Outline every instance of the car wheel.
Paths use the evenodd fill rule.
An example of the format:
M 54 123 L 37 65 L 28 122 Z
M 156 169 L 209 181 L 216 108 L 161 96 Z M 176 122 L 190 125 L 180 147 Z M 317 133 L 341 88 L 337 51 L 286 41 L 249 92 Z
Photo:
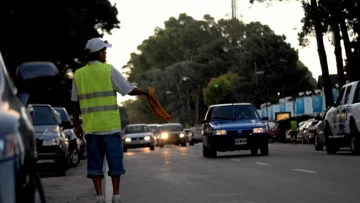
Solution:
M 251 155 L 253 155 L 254 156 L 258 154 L 258 149 L 256 148 L 252 148 L 251 151 Z
M 194 146 L 194 142 L 192 141 L 190 141 L 189 144 L 190 146 Z
M 263 157 L 264 156 L 268 155 L 269 154 L 269 150 L 268 143 L 264 144 L 262 147 L 261 145 L 260 152 Z
M 315 135 L 314 142 L 314 146 L 316 151 L 320 151 L 323 150 L 324 145 L 320 144 L 319 141 L 318 135 Z
M 150 145 L 150 150 L 153 151 L 154 151 L 155 147 L 153 144 L 151 147 Z
M 80 162 L 80 157 L 78 148 L 74 148 L 70 153 L 70 165 L 73 167 L 79 166 L 78 165 Z
M 351 122 L 350 126 L 351 132 L 351 136 L 352 136 L 350 144 L 351 152 L 352 154 L 356 154 L 356 155 L 360 154 L 360 138 L 359 131 L 357 129 L 356 124 L 355 126 L 354 122 Z
M 187 145 L 186 141 L 181 144 L 182 147 L 186 147 Z
M 212 158 L 216 158 L 217 156 L 217 152 L 215 148 L 216 147 L 213 147 L 210 143 L 209 149 L 208 147 L 209 151 L 209 157 Z
M 209 158 L 209 151 L 207 147 L 203 144 L 202 146 L 203 152 L 203 157 L 207 158 L 208 156 Z
M 330 136 L 332 133 L 327 123 L 325 126 L 324 133 L 325 131 L 325 136 L 327 136 L 326 139 L 326 148 L 327 154 L 335 154 L 337 153 L 337 149 L 336 140 L 329 139 L 328 136 Z
M 124 145 L 123 150 L 123 152 L 127 152 L 127 149 Z

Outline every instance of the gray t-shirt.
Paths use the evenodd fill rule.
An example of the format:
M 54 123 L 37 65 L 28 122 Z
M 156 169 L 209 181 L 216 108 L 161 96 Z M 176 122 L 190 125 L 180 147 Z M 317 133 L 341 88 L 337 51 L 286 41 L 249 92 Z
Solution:
M 128 94 L 134 89 L 134 85 L 127 81 L 121 73 L 117 69 L 112 66 L 111 75 L 112 87 L 113 85 L 114 90 L 124 96 Z M 76 80 L 73 80 L 72 85 L 71 100 L 75 102 L 78 101 L 78 94 L 77 87 L 75 81 Z M 85 134 L 91 134 L 102 135 L 111 134 L 119 132 L 121 132 L 121 129 L 117 129 L 115 130 L 100 132 L 89 132 Z M 92 61 L 88 63 L 98 63 L 98 61 Z

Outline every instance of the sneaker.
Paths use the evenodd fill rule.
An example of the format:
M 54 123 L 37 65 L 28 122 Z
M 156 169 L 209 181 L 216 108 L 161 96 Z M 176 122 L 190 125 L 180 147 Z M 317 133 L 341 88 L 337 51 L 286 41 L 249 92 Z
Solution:
M 122 203 L 122 202 L 119 195 L 114 195 L 112 198 L 112 203 Z
M 96 203 L 106 203 L 104 196 L 96 196 Z

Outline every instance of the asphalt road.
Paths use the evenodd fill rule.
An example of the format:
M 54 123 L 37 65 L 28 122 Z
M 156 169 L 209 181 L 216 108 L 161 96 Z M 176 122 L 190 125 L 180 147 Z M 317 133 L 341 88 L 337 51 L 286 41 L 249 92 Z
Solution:
M 218 153 L 219 157 L 214 159 L 202 158 L 201 144 L 184 147 L 166 146 L 162 149 L 156 148 L 154 152 L 147 149 L 137 149 L 129 150 L 125 155 L 127 174 L 122 177 L 121 190 L 121 195 L 124 203 L 249 203 L 281 202 L 288 203 L 319 203 L 360 202 L 360 156 L 352 156 L 347 153 L 343 153 L 339 155 L 327 155 L 325 151 L 316 152 L 312 145 L 270 144 L 270 156 L 250 156 L 248 151 L 225 153 Z M 42 178 L 48 193 L 48 198 L 54 199 L 48 202 L 94 202 L 93 191 L 91 183 L 85 176 L 86 172 L 85 161 L 83 161 L 80 166 L 69 171 L 66 177 L 52 177 Z M 107 190 L 112 190 L 110 182 L 106 186 Z M 58 194 L 67 194 L 59 198 Z

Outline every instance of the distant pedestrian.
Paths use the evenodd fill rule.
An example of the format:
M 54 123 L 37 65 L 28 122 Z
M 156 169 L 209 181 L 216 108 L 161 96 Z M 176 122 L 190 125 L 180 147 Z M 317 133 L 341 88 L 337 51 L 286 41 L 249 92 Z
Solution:
M 73 101 L 73 117 L 75 132 L 78 137 L 81 137 L 81 131 L 83 130 L 87 143 L 88 162 L 87 169 L 87 176 L 93 180 L 96 192 L 96 203 L 105 203 L 101 184 L 101 180 L 104 176 L 102 169 L 103 169 L 104 156 L 106 155 L 109 167 L 108 175 L 112 178 L 113 192 L 112 203 L 121 203 L 120 196 L 120 178 L 125 172 L 123 161 L 123 146 L 121 136 L 121 123 L 119 109 L 117 102 L 117 92 L 124 96 L 127 95 L 148 95 L 148 90 L 135 87 L 123 77 L 121 73 L 111 65 L 106 63 L 106 49 L 112 46 L 97 38 L 93 38 L 87 42 L 86 47 L 88 62 L 85 66 L 77 70 L 74 75 L 71 100 Z M 80 113 L 82 116 L 83 124 L 81 129 L 79 118 Z
M 291 140 L 292 140 L 295 145 L 297 141 L 298 128 L 299 128 L 298 122 L 295 120 L 291 120 L 291 125 L 290 132 Z

